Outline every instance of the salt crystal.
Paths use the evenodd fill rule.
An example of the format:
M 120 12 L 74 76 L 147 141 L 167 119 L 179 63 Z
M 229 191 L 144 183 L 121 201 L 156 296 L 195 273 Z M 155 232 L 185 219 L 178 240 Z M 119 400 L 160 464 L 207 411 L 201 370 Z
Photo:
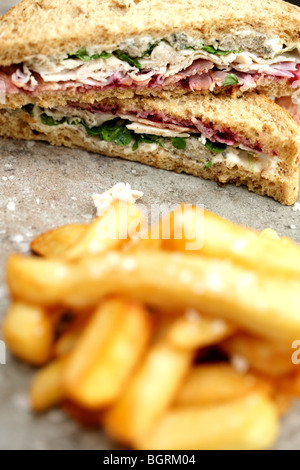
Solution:
M 30 409 L 29 403 L 29 399 L 27 394 L 23 393 L 18 393 L 12 396 L 12 402 L 18 409 L 22 410 L 26 410 L 26 411 Z
M 22 243 L 24 241 L 24 237 L 21 235 L 17 235 L 19 234 L 15 235 L 12 237 L 12 241 L 16 243 Z
M 219 319 L 220 320 L 214 320 L 211 325 L 211 329 L 217 334 L 218 333 L 223 333 L 226 329 L 226 324 L 223 320 Z
M 7 204 L 7 210 L 12 211 L 12 212 L 15 211 L 16 206 L 15 202 L 11 201 Z
M 293 211 L 297 212 L 295 211 L 300 211 L 300 203 L 296 202 L 293 206 L 293 208 L 292 206 Z
M 185 318 L 189 321 L 194 323 L 195 322 L 200 321 L 198 320 L 202 317 L 201 316 L 197 310 L 193 309 L 189 309 L 185 311 Z
M 236 371 L 242 373 L 246 373 L 249 369 L 249 363 L 245 357 L 239 355 L 235 355 L 231 357 L 231 364 Z
M 137 264 L 135 259 L 134 258 L 126 257 L 128 258 L 124 258 L 124 259 L 121 263 L 120 268 L 128 272 L 132 271 L 136 268 Z
M 296 225 L 292 224 L 291 226 L 290 224 L 290 228 L 293 230 L 297 229 L 296 228 Z
M 179 274 L 178 279 L 180 283 L 185 284 L 189 284 L 192 280 L 192 274 L 188 271 L 181 271 Z

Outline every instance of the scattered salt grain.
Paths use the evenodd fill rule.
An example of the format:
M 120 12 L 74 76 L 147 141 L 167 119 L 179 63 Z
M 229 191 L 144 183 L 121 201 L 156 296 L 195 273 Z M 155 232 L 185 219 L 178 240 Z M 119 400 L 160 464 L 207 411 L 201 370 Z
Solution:
M 242 373 L 246 373 L 249 369 L 249 363 L 245 357 L 238 355 L 233 355 L 231 359 L 231 364 L 236 371 Z
M 14 179 L 14 175 L 10 175 L 12 176 L 8 176 L 10 177 L 7 179 L 12 180 Z
M 201 316 L 197 310 L 193 309 L 187 309 L 185 312 L 185 318 L 190 322 L 194 322 L 192 323 L 199 321 L 199 320 L 201 317 Z
M 24 241 L 24 237 L 23 236 L 19 234 L 20 235 L 16 234 L 18 235 L 14 235 L 12 238 L 12 241 L 16 243 L 22 243 Z
M 188 271 L 181 271 L 179 274 L 178 279 L 181 284 L 189 284 L 192 280 L 192 274 Z
M 292 224 L 291 226 L 290 224 L 290 229 L 295 230 L 296 229 L 296 225 Z
M 293 208 L 292 206 L 293 211 L 297 212 L 295 211 L 300 211 L 300 203 L 296 202 L 293 206 Z
M 7 210 L 12 211 L 12 212 L 15 211 L 16 206 L 15 202 L 11 201 L 7 204 Z
M 137 264 L 135 259 L 133 258 L 127 257 L 121 262 L 120 267 L 121 269 L 128 272 L 132 271 L 136 268 Z
M 3 176 L 2 179 L 3 181 L 7 181 L 9 179 L 5 176 Z
M 20 410 L 24 410 L 28 411 L 30 408 L 28 395 L 24 393 L 17 393 L 12 396 L 12 402 L 14 406 Z
M 39 206 L 40 202 L 40 199 L 38 198 L 36 198 L 36 202 Z
M 216 334 L 219 333 L 221 334 L 222 333 L 226 330 L 226 324 L 223 320 L 219 319 L 212 322 L 211 327 L 211 328 Z

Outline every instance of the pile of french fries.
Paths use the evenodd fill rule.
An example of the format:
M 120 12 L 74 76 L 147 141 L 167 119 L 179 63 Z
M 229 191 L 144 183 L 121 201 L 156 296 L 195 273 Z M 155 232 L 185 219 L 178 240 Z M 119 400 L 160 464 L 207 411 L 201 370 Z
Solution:
M 204 238 L 202 247 L 192 251 L 185 248 L 192 242 L 183 235 L 196 228 L 201 209 L 191 206 L 187 212 L 183 205 L 157 224 L 157 233 L 161 234 L 162 222 L 170 225 L 170 237 L 132 237 L 127 233 L 128 221 L 135 223 L 140 234 L 147 232 L 143 215 L 136 205 L 116 200 L 105 213 L 88 225 L 68 225 L 43 234 L 34 240 L 31 247 L 36 256 L 12 255 L 8 262 L 7 276 L 12 302 L 3 324 L 4 338 L 13 355 L 34 366 L 43 366 L 36 374 L 30 389 L 30 398 L 33 411 L 42 412 L 59 405 L 82 424 L 88 426 L 101 426 L 114 440 L 134 449 L 194 450 L 199 449 L 264 449 L 272 447 L 278 436 L 280 418 L 288 410 L 292 397 L 300 395 L 300 371 L 292 361 L 292 343 L 300 337 L 300 247 L 270 230 L 259 233 L 237 226 L 209 212 L 204 213 Z

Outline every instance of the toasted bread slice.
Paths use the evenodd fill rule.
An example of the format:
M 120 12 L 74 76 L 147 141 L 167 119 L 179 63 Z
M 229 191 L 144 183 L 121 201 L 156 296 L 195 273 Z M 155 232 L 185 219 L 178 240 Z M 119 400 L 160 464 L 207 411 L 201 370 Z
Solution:
M 300 17 L 299 8 L 280 0 L 267 0 L 262 4 L 260 0 L 249 0 L 245 3 L 238 0 L 159 0 L 84 0 L 41 0 L 37 2 L 32 0 L 24 0 L 0 19 L 0 66 L 23 62 L 25 58 L 37 54 L 50 55 L 75 51 L 84 46 L 102 46 L 104 50 L 111 47 L 117 47 L 123 40 L 140 36 L 151 36 L 155 38 L 162 38 L 176 32 L 183 32 L 208 44 L 214 44 L 217 40 L 221 49 L 240 48 L 265 53 L 266 42 L 272 40 L 288 46 L 299 43 Z M 236 33 L 246 29 L 250 34 L 244 36 Z M 233 43 L 234 37 L 237 42 Z

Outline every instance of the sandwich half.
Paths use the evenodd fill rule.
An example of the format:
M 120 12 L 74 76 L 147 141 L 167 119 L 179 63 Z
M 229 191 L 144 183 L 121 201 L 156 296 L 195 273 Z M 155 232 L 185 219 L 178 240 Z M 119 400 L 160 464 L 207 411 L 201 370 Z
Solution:
M 100 0 L 24 0 L 0 19 L 0 96 L 1 106 L 15 108 L 31 103 L 44 107 L 64 106 L 71 101 L 90 103 L 105 98 L 130 98 L 136 94 L 162 97 L 164 93 L 172 91 L 172 96 L 189 92 L 206 93 L 239 93 L 255 89 L 270 97 L 296 96 L 300 89 L 300 8 L 280 0 L 248 0 L 244 2 L 239 0 Z
M 264 96 L 253 93 L 244 95 L 238 99 L 225 95 L 188 95 L 171 99 L 145 98 L 123 99 L 105 99 L 91 105 L 71 102 L 66 105 L 53 108 L 44 108 L 32 104 L 16 110 L 0 110 L 0 135 L 18 139 L 30 139 L 47 141 L 51 144 L 84 149 L 101 154 L 140 162 L 164 169 L 187 173 L 216 181 L 222 184 L 232 182 L 238 185 L 246 185 L 250 190 L 262 195 L 268 195 L 284 204 L 291 204 L 295 202 L 298 192 L 298 165 L 300 157 L 300 128 L 285 110 Z

